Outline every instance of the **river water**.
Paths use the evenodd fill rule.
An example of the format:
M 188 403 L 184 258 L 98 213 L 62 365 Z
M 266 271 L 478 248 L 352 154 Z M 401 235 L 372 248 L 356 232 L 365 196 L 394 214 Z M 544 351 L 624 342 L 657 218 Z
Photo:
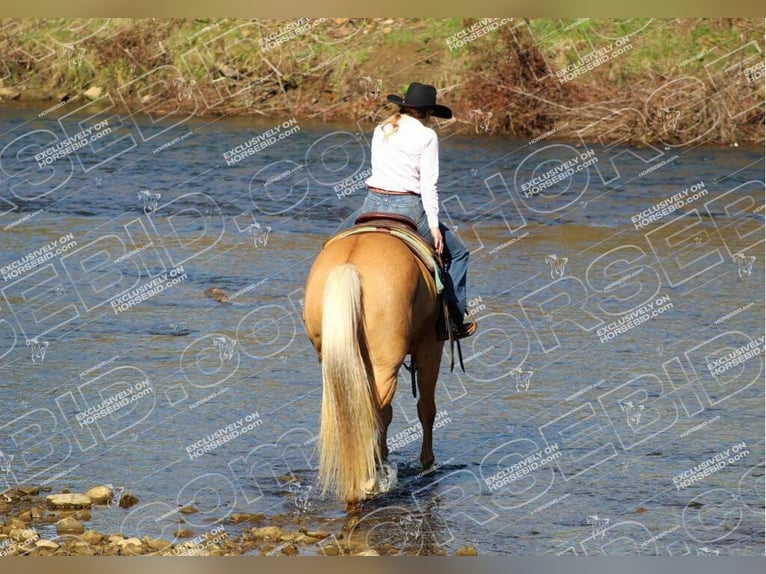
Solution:
M 761 554 L 764 546 L 764 165 L 762 149 L 698 146 L 635 148 L 478 136 L 471 124 L 456 133 L 441 130 L 441 215 L 470 246 L 469 300 L 479 333 L 463 342 L 466 372 L 449 370 L 445 354 L 437 393 L 436 468 L 424 474 L 418 466 L 419 425 L 406 371 L 401 374 L 389 438 L 400 481 L 397 489 L 365 504 L 354 534 L 390 553 L 433 554 L 473 544 L 481 554 Z M 126 116 L 112 109 L 69 105 L 54 110 L 17 106 L 0 109 L 0 293 L 0 488 L 26 483 L 79 492 L 103 482 L 139 497 L 138 506 L 95 509 L 89 525 L 98 531 L 171 538 L 180 521 L 196 535 L 221 525 L 234 536 L 231 513 L 263 513 L 270 519 L 339 531 L 346 518 L 342 507 L 319 496 L 313 487 L 321 387 L 319 366 L 302 328 L 300 316 L 304 278 L 323 241 L 361 202 L 372 125 L 344 126 L 279 119 Z M 204 294 L 213 287 L 225 290 L 232 302 L 223 305 Z M 189 504 L 199 511 L 182 517 L 178 509 Z

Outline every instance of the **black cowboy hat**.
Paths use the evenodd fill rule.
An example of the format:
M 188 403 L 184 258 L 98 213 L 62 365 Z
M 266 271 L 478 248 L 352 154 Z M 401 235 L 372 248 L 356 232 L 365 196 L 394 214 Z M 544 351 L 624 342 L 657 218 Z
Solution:
M 436 104 L 436 88 L 432 85 L 413 82 L 408 86 L 404 99 L 397 95 L 388 95 L 387 100 L 402 107 L 409 107 L 417 109 L 426 109 L 431 110 L 433 116 L 448 119 L 452 117 L 452 112 L 450 108 L 446 106 Z

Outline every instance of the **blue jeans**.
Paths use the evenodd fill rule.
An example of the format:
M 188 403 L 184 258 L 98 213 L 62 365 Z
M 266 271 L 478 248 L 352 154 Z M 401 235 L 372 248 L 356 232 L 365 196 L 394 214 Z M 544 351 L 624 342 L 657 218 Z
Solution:
M 368 192 L 360 209 L 353 213 L 340 224 L 337 231 L 351 227 L 358 216 L 368 212 L 380 212 L 404 215 L 416 222 L 419 233 L 432 245 L 433 241 L 420 197 L 415 195 L 391 195 Z M 445 288 L 448 300 L 453 302 L 461 319 L 467 310 L 466 298 L 466 279 L 468 266 L 469 252 L 464 243 L 447 227 L 439 223 L 443 238 L 444 248 L 441 256 L 446 268 L 448 275 L 445 279 Z

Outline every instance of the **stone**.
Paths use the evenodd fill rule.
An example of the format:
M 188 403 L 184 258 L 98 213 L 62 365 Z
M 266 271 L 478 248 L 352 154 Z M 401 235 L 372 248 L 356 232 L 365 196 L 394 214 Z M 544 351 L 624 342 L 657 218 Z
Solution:
M 113 496 L 113 492 L 111 488 L 105 485 L 101 485 L 93 487 L 86 491 L 85 495 L 88 496 L 93 504 L 104 505 L 109 503 Z
M 96 545 L 102 542 L 104 538 L 103 535 L 93 530 L 86 530 L 81 536 L 80 534 L 80 539 L 85 542 L 91 545 Z
M 13 502 L 17 501 L 24 496 L 23 492 L 17 488 L 8 488 L 1 493 L 2 499 L 7 502 Z
M 36 530 L 27 528 L 13 528 L 9 533 L 9 538 L 15 541 L 23 542 L 38 537 Z
M 275 526 L 267 526 L 265 527 L 255 528 L 251 529 L 251 533 L 257 538 L 269 539 L 278 540 L 284 532 L 279 527 Z
M 179 509 L 178 512 L 185 515 L 193 514 L 199 512 L 197 511 L 199 510 L 192 506 L 186 506 Z
M 230 299 L 226 292 L 222 289 L 213 287 L 206 289 L 204 293 L 206 297 L 211 298 L 220 303 L 225 303 L 230 301 Z
M 91 100 L 95 100 L 101 97 L 103 90 L 101 87 L 96 86 L 92 86 L 84 92 L 83 91 L 83 96 Z
M 86 521 L 91 520 L 91 514 L 90 510 L 86 509 L 82 509 L 84 510 L 79 510 L 73 513 L 73 517 L 81 521 Z
M 81 522 L 72 517 L 66 517 L 56 522 L 56 530 L 59 535 L 72 534 L 79 535 L 84 533 L 85 529 Z
M 51 540 L 44 539 L 40 539 L 35 542 L 35 546 L 38 548 L 42 548 L 54 550 L 58 549 L 61 546 L 55 542 Z
M 123 539 L 116 542 L 116 545 L 121 547 L 124 546 L 132 544 L 132 545 L 136 545 L 141 546 L 142 542 L 139 538 L 135 537 L 132 537 L 128 538 L 123 538 Z
M 46 496 L 46 501 L 49 507 L 57 509 L 77 509 L 90 508 L 92 503 L 90 498 L 84 494 L 74 493 L 68 493 L 64 494 L 55 494 Z
M 122 495 L 119 502 L 119 506 L 123 508 L 128 508 L 138 503 L 138 498 L 133 495 L 128 493 Z
M 86 543 L 78 540 L 73 543 L 69 549 L 69 553 L 73 556 L 92 556 L 96 554 L 96 550 Z
M 174 536 L 177 538 L 188 538 L 194 535 L 192 531 L 187 529 L 179 528 L 174 532 Z
M 0 87 L 0 99 L 15 100 L 19 98 L 21 94 L 18 91 L 11 88 Z
M 260 514 L 240 513 L 233 513 L 230 517 L 230 523 L 237 524 L 245 522 L 258 522 L 265 519 L 265 514 L 259 513 Z
M 29 510 L 25 510 L 27 511 L 20 512 L 17 516 L 18 519 L 26 523 L 28 523 L 32 521 L 33 520 L 31 511 Z
M 9 533 L 13 529 L 27 529 L 27 523 L 17 517 L 12 517 L 6 521 L 6 524 L 9 528 Z
M 300 537 L 304 535 L 303 534 L 298 532 L 290 532 L 286 533 L 282 533 L 279 538 L 281 541 L 286 542 L 290 541 L 291 542 L 296 540 Z
M 131 556 L 138 555 L 143 553 L 143 546 L 141 540 L 137 538 L 131 537 L 117 542 L 116 546 L 117 545 L 120 550 L 120 555 L 126 555 Z
M 205 547 L 198 547 L 194 545 L 188 546 L 181 546 L 176 548 L 173 554 L 178 556 L 197 557 L 207 557 L 211 556 L 210 551 Z
M 299 550 L 294 544 L 290 544 L 281 548 L 281 553 L 288 556 L 294 556 L 299 554 Z
M 326 538 L 330 536 L 330 533 L 326 531 L 320 531 L 322 530 L 314 531 L 308 531 L 308 530 L 304 532 L 308 536 L 313 538 L 322 539 Z
M 375 549 L 369 548 L 355 554 L 353 555 L 356 556 L 380 556 L 380 555 Z
M 40 494 L 40 486 L 25 486 L 23 485 L 18 487 L 18 490 L 25 495 L 30 496 L 36 496 Z
M 329 545 L 319 547 L 319 552 L 324 555 L 331 556 L 338 556 L 340 553 L 340 549 L 337 545 L 333 544 L 327 544 Z
M 155 552 L 167 550 L 171 547 L 171 543 L 169 541 L 161 539 L 152 539 L 146 536 L 142 540 L 143 544 L 151 550 Z
M 466 545 L 457 550 L 456 553 L 457 556 L 478 556 L 478 553 L 474 546 Z

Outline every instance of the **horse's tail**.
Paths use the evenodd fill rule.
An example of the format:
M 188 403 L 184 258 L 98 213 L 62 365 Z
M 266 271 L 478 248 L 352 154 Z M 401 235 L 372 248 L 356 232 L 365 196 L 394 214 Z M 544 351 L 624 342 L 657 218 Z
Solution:
M 362 356 L 363 325 L 361 277 L 357 268 L 351 264 L 343 264 L 331 269 L 325 284 L 322 310 L 321 349 L 323 392 L 319 438 L 319 464 L 318 479 L 323 493 L 329 491 L 347 501 L 364 499 L 365 486 L 375 474 L 376 463 L 380 458 L 377 436 L 378 428 L 378 416 L 371 381 Z

